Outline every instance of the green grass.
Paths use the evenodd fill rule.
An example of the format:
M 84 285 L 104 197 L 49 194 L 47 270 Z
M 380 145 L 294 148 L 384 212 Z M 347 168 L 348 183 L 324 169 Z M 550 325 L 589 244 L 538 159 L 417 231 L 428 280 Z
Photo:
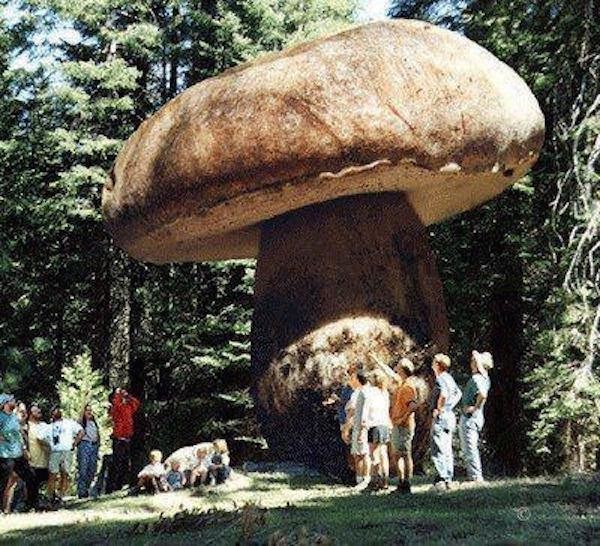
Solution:
M 0 518 L 0 544 L 187 544 L 191 543 L 212 544 L 276 544 L 280 546 L 290 544 L 440 544 L 600 544 L 600 483 L 591 480 L 529 479 L 496 481 L 483 488 L 462 488 L 441 494 L 430 492 L 427 485 L 416 486 L 413 496 L 399 496 L 393 493 L 361 494 L 339 485 L 303 478 L 291 479 L 279 474 L 253 475 L 246 488 L 234 491 L 201 495 L 189 491 L 142 497 L 109 496 L 95 501 L 73 501 L 68 510 L 41 514 L 24 514 Z

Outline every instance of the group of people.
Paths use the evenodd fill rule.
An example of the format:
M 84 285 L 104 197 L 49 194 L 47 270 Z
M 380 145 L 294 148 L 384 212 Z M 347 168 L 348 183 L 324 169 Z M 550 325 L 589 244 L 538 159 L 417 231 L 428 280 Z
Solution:
M 75 455 L 77 460 L 77 494 L 79 498 L 89 497 L 92 483 L 97 473 L 100 444 L 100 429 L 91 405 L 85 405 L 78 420 L 65 418 L 61 406 L 55 406 L 50 413 L 50 422 L 45 422 L 40 405 L 33 403 L 28 409 L 24 402 L 17 402 L 12 394 L 0 394 L 0 490 L 3 513 L 9 513 L 12 509 L 15 493 L 22 484 L 26 510 L 56 507 L 62 505 L 64 497 L 69 490 Z M 129 445 L 134 432 L 133 418 L 141 403 L 124 389 L 117 389 L 111 398 L 110 413 L 113 426 L 113 454 L 107 470 L 106 491 L 110 492 L 121 488 L 128 480 L 130 468 L 130 454 Z M 46 503 L 40 503 L 40 487 L 46 483 Z
M 149 458 L 149 463 L 139 472 L 137 486 L 130 490 L 130 494 L 136 494 L 144 491 L 153 494 L 162 492 L 173 491 L 189 487 L 209 485 L 221 485 L 230 477 L 231 473 L 229 450 L 226 440 L 218 439 L 211 442 L 206 442 L 181 448 L 169 456 L 163 464 L 162 458 L 163 456 L 161 450 L 151 450 Z
M 97 474 L 101 439 L 100 428 L 91 405 L 86 404 L 78 420 L 65 418 L 60 406 L 51 409 L 50 422 L 44 422 L 40 406 L 34 403 L 29 408 L 10 394 L 0 394 L 0 493 L 3 513 L 10 513 L 17 500 L 22 497 L 25 511 L 57 508 L 63 505 L 63 499 L 69 491 L 75 456 L 77 461 L 77 497 L 84 498 L 104 492 L 110 493 L 121 489 L 131 481 L 131 442 L 135 431 L 134 418 L 140 406 L 139 400 L 123 389 L 116 389 L 111 397 L 109 411 L 112 422 L 112 455 L 105 456 L 101 472 Z M 138 484 L 131 489 L 132 494 L 142 491 L 154 492 L 174 490 L 187 485 L 221 483 L 227 480 L 231 472 L 227 442 L 220 439 L 210 443 L 204 443 L 178 450 L 162 464 L 162 453 L 154 449 L 150 454 L 150 462 L 138 475 Z M 41 499 L 40 490 L 45 483 L 46 495 Z
M 483 409 L 490 389 L 489 371 L 494 366 L 491 353 L 472 351 L 470 365 L 471 378 L 462 392 L 450 373 L 451 358 L 441 353 L 433 356 L 432 365 L 435 381 L 431 394 L 424 380 L 416 376 L 413 362 L 407 358 L 398 358 L 391 367 L 377 360 L 375 369 L 368 373 L 358 364 L 349 369 L 347 385 L 340 392 L 338 417 L 342 438 L 349 445 L 356 477 L 356 489 L 385 489 L 389 488 L 390 460 L 397 470 L 399 493 L 410 493 L 413 470 L 412 447 L 416 425 L 415 413 L 428 402 L 428 412 L 431 419 L 430 440 L 431 458 L 436 470 L 434 486 L 437 490 L 451 489 L 454 477 L 453 438 L 457 423 L 455 408 L 460 405 L 459 434 L 462 456 L 465 463 L 468 479 L 474 482 L 483 482 L 479 440 L 484 423 Z

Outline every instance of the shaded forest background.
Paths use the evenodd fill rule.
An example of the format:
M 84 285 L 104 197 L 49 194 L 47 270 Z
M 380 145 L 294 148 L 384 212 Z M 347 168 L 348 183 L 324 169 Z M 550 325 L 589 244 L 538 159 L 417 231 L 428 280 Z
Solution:
M 260 442 L 249 393 L 249 345 L 254 261 L 155 266 L 133 262 L 112 245 L 103 228 L 99 210 L 101 186 L 122 143 L 144 119 L 184 88 L 261 54 L 354 24 L 357 10 L 352 0 L 31 0 L 1 3 L 6 8 L 0 22 L 0 389 L 48 404 L 58 399 L 57 384 L 74 380 L 83 389 L 127 385 L 145 404 L 136 444 L 138 453 L 159 445 L 165 452 L 200 438 L 227 437 L 239 455 Z M 495 356 L 494 390 L 487 407 L 486 452 L 497 473 L 600 469 L 599 323 L 600 319 L 600 189 L 599 6 L 594 0 L 393 1 L 389 16 L 421 18 L 463 32 L 513 67 L 530 85 L 546 115 L 547 135 L 543 153 L 534 171 L 496 201 L 431 229 L 451 322 L 452 355 L 462 382 L 471 348 L 490 350 Z

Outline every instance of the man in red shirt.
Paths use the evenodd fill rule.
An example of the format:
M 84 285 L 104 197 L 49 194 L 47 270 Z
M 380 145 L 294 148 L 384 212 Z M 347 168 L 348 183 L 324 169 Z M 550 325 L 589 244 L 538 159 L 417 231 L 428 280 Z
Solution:
M 110 412 L 113 424 L 112 441 L 113 452 L 111 465 L 107 482 L 106 492 L 109 493 L 120 490 L 127 481 L 129 477 L 131 465 L 131 451 L 130 446 L 134 431 L 134 416 L 139 408 L 140 404 L 139 400 L 132 396 L 124 389 L 117 388 L 113 397 Z

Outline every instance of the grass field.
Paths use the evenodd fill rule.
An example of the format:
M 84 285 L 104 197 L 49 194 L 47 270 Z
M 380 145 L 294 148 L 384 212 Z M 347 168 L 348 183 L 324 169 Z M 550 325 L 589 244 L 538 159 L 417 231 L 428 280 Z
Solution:
M 87 501 L 72 501 L 67 509 L 49 513 L 25 514 L 0 517 L 0 544 L 161 544 L 267 544 L 280 546 L 296 544 L 361 544 L 528 544 L 600 544 L 600 482 L 596 479 L 549 479 L 493 481 L 481 488 L 462 487 L 442 494 L 430 492 L 427 484 L 417 485 L 412 496 L 400 496 L 394 493 L 357 493 L 343 486 L 307 478 L 291 478 L 283 474 L 251 474 L 239 490 L 200 493 L 188 491 L 151 496 L 131 497 L 115 495 Z

